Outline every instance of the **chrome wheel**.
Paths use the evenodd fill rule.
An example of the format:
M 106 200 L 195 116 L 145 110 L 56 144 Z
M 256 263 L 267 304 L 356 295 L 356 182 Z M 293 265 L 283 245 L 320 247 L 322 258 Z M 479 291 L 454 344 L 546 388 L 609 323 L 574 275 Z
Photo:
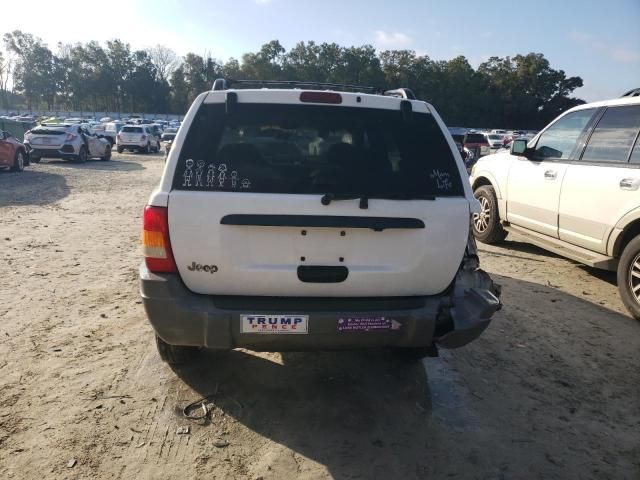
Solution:
M 477 214 L 474 214 L 473 218 L 474 226 L 477 232 L 481 233 L 485 232 L 488 228 L 490 223 L 491 218 L 490 211 L 490 203 L 488 199 L 484 196 L 480 196 L 478 200 L 481 206 L 481 212 Z
M 636 301 L 640 304 L 640 253 L 634 259 L 630 266 L 629 271 L 629 283 L 630 289 Z

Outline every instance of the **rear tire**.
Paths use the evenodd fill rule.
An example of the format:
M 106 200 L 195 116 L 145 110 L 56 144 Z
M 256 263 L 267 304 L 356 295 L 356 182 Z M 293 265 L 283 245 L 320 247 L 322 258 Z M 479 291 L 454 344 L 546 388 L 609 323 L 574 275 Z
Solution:
M 30 156 L 30 163 L 40 163 L 41 159 L 41 157 L 38 157 Z
M 148 154 L 150 151 L 150 145 L 148 142 L 145 147 L 142 149 L 141 150 L 142 153 Z
M 83 146 L 85 145 L 81 146 L 79 152 L 77 156 L 77 161 L 81 163 L 85 163 L 87 161 L 88 157 L 87 150 L 85 146 Z
M 623 251 L 619 261 L 617 272 L 617 280 L 619 292 L 624 305 L 635 319 L 640 320 L 640 236 L 637 236 L 627 244 Z
M 501 242 L 505 239 L 508 233 L 500 223 L 499 212 L 497 198 L 494 188 L 489 185 L 485 185 L 478 188 L 474 191 L 474 196 L 480 202 L 482 209 L 481 213 L 473 215 L 473 233 L 476 239 L 487 244 L 493 244 Z
M 197 357 L 200 351 L 200 347 L 171 345 L 165 342 L 156 334 L 156 346 L 161 359 L 170 365 L 184 365 L 193 362 Z
M 111 146 L 107 146 L 106 145 L 104 154 L 101 158 L 102 161 L 109 161 L 111 158 L 112 153 Z
M 117 151 L 120 155 L 124 150 L 124 148 L 119 146 L 117 147 Z
M 11 168 L 11 171 L 16 172 L 21 172 L 24 170 L 25 162 L 25 156 L 23 151 L 22 150 L 18 150 L 15 155 L 13 165 Z

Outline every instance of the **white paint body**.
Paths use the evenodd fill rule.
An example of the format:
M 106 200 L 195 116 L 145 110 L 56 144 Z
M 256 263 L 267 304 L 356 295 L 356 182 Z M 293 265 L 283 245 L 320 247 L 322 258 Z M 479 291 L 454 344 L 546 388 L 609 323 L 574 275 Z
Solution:
M 178 159 L 187 131 L 201 103 L 223 103 L 226 91 L 203 93 L 195 100 L 176 136 L 159 186 L 152 194 L 148 204 L 168 207 L 170 239 L 180 276 L 189 289 L 199 294 L 328 297 L 437 295 L 449 286 L 460 266 L 468 240 L 470 212 L 478 211 L 479 207 L 467 182 L 463 181 L 464 195 L 457 197 L 444 197 L 433 200 L 399 200 L 369 199 L 369 209 L 359 209 L 359 200 L 345 200 L 322 205 L 318 194 L 307 195 L 237 192 L 172 190 L 172 182 Z M 319 215 L 417 218 L 424 222 L 426 228 L 373 230 L 364 228 L 272 227 L 221 225 L 219 220 L 229 214 Z M 299 265 L 346 266 L 349 270 L 348 278 L 340 283 L 304 283 L 297 278 L 296 271 Z M 257 103 L 300 104 L 300 90 L 235 90 L 239 102 Z M 399 110 L 401 98 L 341 92 L 342 106 Z M 432 106 L 420 101 L 411 101 L 413 110 L 433 115 L 445 136 L 456 161 L 461 178 L 466 178 L 466 171 L 452 138 Z M 228 183 L 233 180 L 233 172 L 216 169 L 215 178 L 205 169 L 201 180 L 218 182 L 223 173 Z M 216 274 L 188 270 L 192 262 L 218 266 Z M 195 183 L 195 164 L 191 181 Z
M 604 255 L 613 256 L 615 241 L 624 228 L 640 218 L 640 165 L 617 163 L 604 164 L 575 161 L 534 161 L 505 152 L 481 158 L 474 167 L 470 180 L 472 185 L 483 179 L 488 180 L 494 188 L 498 198 L 500 218 L 520 227 L 566 242 L 565 249 L 573 246 Z M 640 105 L 640 97 L 628 97 L 613 100 L 582 105 L 569 110 L 552 122 L 547 128 L 570 112 L 590 108 Z M 534 146 L 545 129 L 528 143 Z M 627 188 L 620 187 L 623 181 L 631 187 Z

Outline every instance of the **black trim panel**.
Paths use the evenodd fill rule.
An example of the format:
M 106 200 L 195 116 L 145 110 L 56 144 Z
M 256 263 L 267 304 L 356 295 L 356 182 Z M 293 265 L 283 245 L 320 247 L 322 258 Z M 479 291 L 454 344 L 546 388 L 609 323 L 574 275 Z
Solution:
M 422 220 L 414 218 L 390 217 L 339 216 L 317 215 L 284 215 L 262 214 L 233 214 L 224 216 L 220 221 L 221 225 L 258 226 L 291 227 L 315 227 L 338 228 L 367 228 L 379 231 L 386 229 L 422 229 L 426 227 Z
M 344 281 L 348 276 L 348 268 L 343 266 L 298 266 L 297 271 L 297 275 L 300 281 L 307 283 L 339 283 Z

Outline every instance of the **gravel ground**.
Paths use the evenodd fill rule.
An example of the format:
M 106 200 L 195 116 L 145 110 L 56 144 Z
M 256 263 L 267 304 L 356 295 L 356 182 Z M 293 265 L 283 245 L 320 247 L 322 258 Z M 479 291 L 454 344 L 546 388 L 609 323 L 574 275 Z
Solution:
M 640 471 L 640 323 L 629 318 L 618 297 L 613 273 L 595 271 L 510 238 L 500 247 L 481 246 L 482 265 L 503 287 L 504 307 L 481 338 L 469 346 L 414 365 L 403 363 L 386 352 L 256 354 L 246 351 L 204 355 L 198 366 L 174 371 L 160 361 L 137 292 L 138 240 L 142 207 L 162 172 L 162 157 L 155 155 L 116 154 L 111 162 L 92 161 L 83 165 L 46 160 L 19 173 L 0 173 L 0 478 L 91 478 L 348 479 L 437 479 L 639 479 Z M 182 415 L 183 407 L 204 397 L 210 418 L 191 422 Z

